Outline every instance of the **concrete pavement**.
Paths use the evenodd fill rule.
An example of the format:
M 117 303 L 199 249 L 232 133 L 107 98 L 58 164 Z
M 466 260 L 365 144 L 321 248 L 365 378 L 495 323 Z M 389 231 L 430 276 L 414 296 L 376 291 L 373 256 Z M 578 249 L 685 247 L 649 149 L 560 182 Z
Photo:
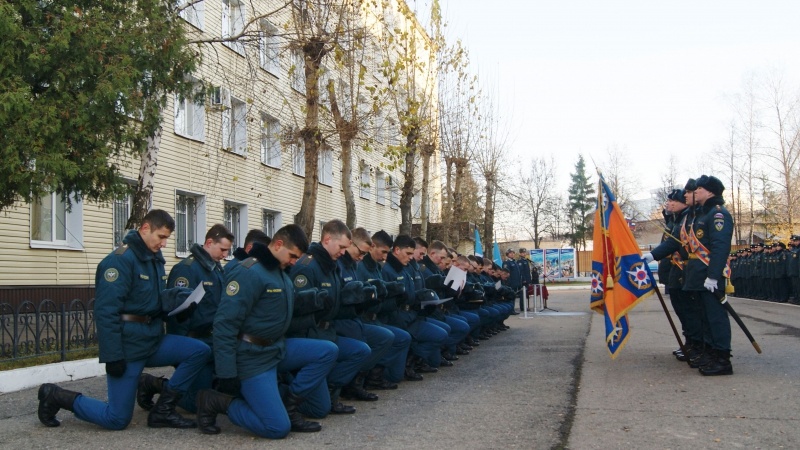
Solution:
M 322 433 L 292 434 L 285 440 L 264 442 L 220 417 L 223 434 L 205 437 L 196 430 L 153 430 L 146 428 L 146 413 L 137 409 L 132 423 L 125 431 L 111 432 L 75 419 L 71 412 L 60 412 L 61 428 L 44 428 L 36 418 L 36 388 L 0 395 L 0 445 L 4 448 L 254 448 L 266 445 L 277 448 L 457 448 L 461 449 L 538 448 L 604 449 L 617 448 L 794 448 L 800 439 L 798 399 L 800 307 L 736 299 L 731 301 L 765 352 L 758 356 L 734 322 L 734 377 L 703 377 L 670 354 L 677 345 L 656 297 L 646 300 L 631 313 L 632 333 L 629 343 L 616 360 L 611 361 L 603 344 L 603 317 L 587 313 L 588 290 L 553 290 L 547 305 L 572 315 L 538 315 L 530 319 L 510 318 L 511 330 L 499 334 L 459 361 L 418 383 L 404 382 L 397 391 L 379 392 L 379 402 L 352 402 L 359 409 L 355 415 L 325 418 Z M 102 399 L 106 392 L 104 376 L 60 384 Z M 152 373 L 170 373 L 164 369 Z

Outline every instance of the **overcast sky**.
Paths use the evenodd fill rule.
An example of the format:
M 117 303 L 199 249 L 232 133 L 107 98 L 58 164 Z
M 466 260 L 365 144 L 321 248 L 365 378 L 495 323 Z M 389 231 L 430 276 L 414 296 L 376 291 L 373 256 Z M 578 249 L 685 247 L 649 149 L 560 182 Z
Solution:
M 657 187 L 671 154 L 680 156 L 683 178 L 715 170 L 708 162 L 708 153 L 725 139 L 725 127 L 732 117 L 729 95 L 740 91 L 743 79 L 752 71 L 779 70 L 794 85 L 800 86 L 800 1 L 652 1 L 590 0 L 580 1 L 494 0 L 440 0 L 451 37 L 461 36 L 470 52 L 475 68 L 491 90 L 499 91 L 501 107 L 514 135 L 511 151 L 517 155 L 558 155 L 558 187 L 565 189 L 579 153 L 584 153 L 590 173 L 594 173 L 591 157 L 600 165 L 611 145 L 628 151 L 632 175 L 637 176 L 643 191 Z M 430 0 L 417 0 L 417 9 L 429 8 Z

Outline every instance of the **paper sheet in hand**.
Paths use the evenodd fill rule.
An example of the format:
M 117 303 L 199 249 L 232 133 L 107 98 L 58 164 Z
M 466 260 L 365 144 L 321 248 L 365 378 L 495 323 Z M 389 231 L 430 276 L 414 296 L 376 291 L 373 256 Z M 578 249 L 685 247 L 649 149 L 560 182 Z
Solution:
M 500 289 L 501 285 L 501 281 L 497 281 L 495 284 L 495 289 Z
M 447 276 L 444 281 L 445 286 L 449 285 L 450 281 L 454 281 L 451 287 L 454 290 L 459 291 L 463 288 L 466 282 L 467 274 L 465 271 L 453 265 L 449 270 Z
M 168 316 L 173 316 L 188 308 L 192 302 L 199 304 L 202 299 L 203 299 L 205 291 L 202 283 L 199 283 L 198 285 L 185 301 L 180 305 L 168 314 Z
M 438 305 L 446 302 L 452 300 L 452 296 L 451 298 L 447 298 L 436 300 L 427 301 L 423 301 L 419 304 L 423 307 L 431 305 Z

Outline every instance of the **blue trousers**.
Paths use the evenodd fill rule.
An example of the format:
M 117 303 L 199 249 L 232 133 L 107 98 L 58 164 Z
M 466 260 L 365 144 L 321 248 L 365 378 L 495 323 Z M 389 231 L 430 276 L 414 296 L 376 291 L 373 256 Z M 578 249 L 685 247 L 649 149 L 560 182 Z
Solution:
M 371 353 L 370 357 L 366 360 L 360 370 L 361 371 L 372 369 L 385 354 L 389 351 L 394 339 L 393 334 L 388 330 L 382 327 L 372 324 L 364 323 L 359 319 L 353 319 L 349 320 L 336 320 L 335 325 L 338 335 L 361 341 L 365 343 L 369 346 Z
M 338 347 L 332 342 L 325 340 L 298 338 L 285 338 L 286 349 L 285 356 L 277 366 L 277 372 L 292 372 L 294 377 L 288 389 L 295 395 L 306 399 L 313 394 L 318 394 L 317 386 L 323 385 L 325 394 L 319 401 L 328 400 L 326 378 L 336 363 L 339 351 Z
M 337 388 L 348 384 L 354 378 L 364 365 L 371 355 L 371 350 L 367 344 L 358 340 L 341 336 L 337 336 L 336 344 L 339 350 L 336 364 L 327 377 L 327 384 L 332 387 Z
M 390 348 L 376 364 L 384 366 L 384 377 L 388 380 L 395 383 L 400 382 L 404 377 L 405 364 L 412 340 L 411 335 L 403 329 L 389 325 L 379 325 L 389 331 L 393 334 L 393 341 Z
M 213 351 L 209 362 L 205 364 L 201 370 L 195 378 L 193 382 L 184 395 L 178 402 L 178 406 L 191 413 L 196 413 L 196 396 L 199 391 L 203 389 L 210 389 L 212 386 L 213 377 L 215 368 L 213 358 Z
M 252 432 L 260 437 L 278 439 L 285 437 L 291 431 L 291 424 L 281 398 L 277 381 L 277 368 L 273 368 L 258 375 L 241 380 L 241 398 L 234 399 L 229 406 L 227 414 L 231 422 Z
M 695 298 L 701 302 L 704 312 L 702 316 L 702 323 L 704 331 L 708 331 L 709 341 L 706 343 L 716 350 L 731 351 L 731 331 L 730 322 L 727 311 L 717 298 L 710 291 L 695 291 Z
M 414 354 L 424 359 L 430 365 L 434 367 L 439 367 L 441 360 L 441 348 L 448 336 L 448 332 L 443 328 L 423 320 L 417 319 L 409 325 L 407 330 L 412 337 L 412 341 L 410 351 Z
M 704 311 L 702 303 L 693 298 L 690 292 L 684 291 L 679 287 L 668 289 L 670 300 L 674 310 L 681 323 L 683 334 L 687 339 L 699 344 L 704 341 L 703 333 L 702 318 Z
M 186 393 L 196 377 L 206 365 L 211 355 L 209 346 L 198 340 L 182 336 L 164 335 L 155 353 L 145 360 L 127 362 L 126 372 L 119 378 L 107 376 L 108 401 L 106 402 L 80 395 L 76 399 L 73 406 L 76 417 L 112 430 L 120 430 L 126 428 L 132 418 L 139 376 L 146 367 L 178 366 L 167 384 L 171 389 L 179 393 Z
M 471 334 L 473 332 L 480 327 L 480 316 L 474 312 L 468 311 L 462 311 L 452 316 L 458 318 L 463 318 L 469 325 Z
M 445 322 L 450 326 L 451 330 L 445 342 L 445 347 L 451 354 L 455 355 L 456 351 L 456 346 L 466 338 L 470 331 L 470 327 L 466 320 L 463 320 L 451 315 L 447 315 L 445 318 Z

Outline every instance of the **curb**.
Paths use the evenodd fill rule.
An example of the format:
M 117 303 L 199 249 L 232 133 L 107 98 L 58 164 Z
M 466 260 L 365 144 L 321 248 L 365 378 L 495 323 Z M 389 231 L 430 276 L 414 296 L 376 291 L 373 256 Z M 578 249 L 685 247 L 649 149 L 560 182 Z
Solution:
M 0 394 L 18 391 L 37 386 L 44 383 L 56 383 L 77 380 L 105 375 L 105 364 L 100 364 L 98 358 L 63 362 L 4 371 L 0 371 Z

